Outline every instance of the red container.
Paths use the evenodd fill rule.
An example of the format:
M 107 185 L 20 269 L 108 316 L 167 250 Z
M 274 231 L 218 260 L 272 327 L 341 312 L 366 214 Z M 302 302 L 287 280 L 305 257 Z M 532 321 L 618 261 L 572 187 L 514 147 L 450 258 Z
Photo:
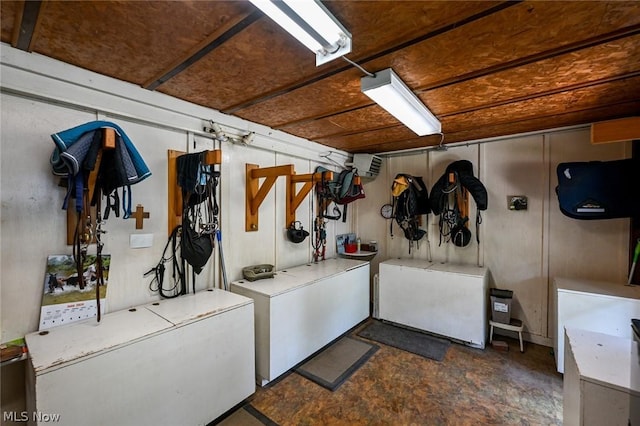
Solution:
M 357 244 L 355 243 L 348 243 L 344 245 L 345 251 L 347 253 L 353 253 L 357 252 Z

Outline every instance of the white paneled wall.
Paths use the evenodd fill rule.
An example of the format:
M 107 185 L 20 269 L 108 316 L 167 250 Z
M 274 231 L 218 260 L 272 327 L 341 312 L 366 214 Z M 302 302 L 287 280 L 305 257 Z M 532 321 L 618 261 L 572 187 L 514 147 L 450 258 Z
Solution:
M 484 214 L 481 233 L 485 264 L 491 272 L 492 283 L 494 287 L 513 290 L 515 295 L 512 305 L 512 315 L 524 321 L 528 333 L 546 338 L 547 302 L 547 278 L 544 260 L 545 210 L 549 199 L 544 152 L 545 148 L 543 135 L 529 137 L 491 143 L 482 146 L 482 180 L 487 188 L 489 197 L 489 210 Z M 525 195 L 528 199 L 528 209 L 518 211 L 508 210 L 507 198 L 510 195 Z
M 64 191 L 50 172 L 49 158 L 54 144 L 44 129 L 48 128 L 56 130 L 70 127 L 81 121 L 88 121 L 96 118 L 90 114 L 50 105 L 44 105 L 36 101 L 1 94 L 0 188 L 1 205 L 0 216 L 0 253 L 1 313 L 2 341 L 23 337 L 27 332 L 37 330 L 47 255 L 61 253 L 66 235 L 66 216 L 61 209 Z
M 294 244 L 285 239 L 285 177 L 280 177 L 260 207 L 258 232 L 244 231 L 245 191 L 245 163 L 253 163 L 263 167 L 292 164 L 298 174 L 311 173 L 320 161 L 333 170 L 335 166 L 321 157 L 327 147 L 178 100 L 2 45 L 0 188 L 2 207 L 0 214 L 1 341 L 12 340 L 37 329 L 46 258 L 50 254 L 72 253 L 65 243 L 66 228 L 65 215 L 60 209 L 64 191 L 50 172 L 49 156 L 53 148 L 50 134 L 99 118 L 117 122 L 127 132 L 151 169 L 154 176 L 133 187 L 134 203 L 142 204 L 151 216 L 137 232 L 132 221 L 108 219 L 105 251 L 112 253 L 112 268 L 107 300 L 111 311 L 156 300 L 143 273 L 157 263 L 167 238 L 167 190 L 166 149 L 197 151 L 213 148 L 213 140 L 201 131 L 203 121 L 213 119 L 234 135 L 256 130 L 256 140 L 249 146 L 223 143 L 221 211 L 224 253 L 229 280 L 240 278 L 243 266 L 269 262 L 282 269 L 312 260 L 311 235 L 304 244 Z M 628 220 L 579 221 L 563 217 L 557 209 L 555 167 L 562 161 L 603 160 L 629 157 L 631 144 L 590 145 L 587 128 L 453 147 L 443 153 L 434 151 L 385 158 L 380 176 L 364 184 L 367 197 L 350 205 L 347 222 L 327 222 L 327 257 L 335 256 L 335 235 L 355 231 L 364 242 L 377 239 L 380 250 L 370 268 L 375 274 L 379 262 L 396 256 L 488 266 L 491 286 L 515 290 L 514 315 L 523 319 L 531 340 L 549 344 L 549 281 L 556 276 L 625 281 L 628 258 Z M 475 224 L 469 224 L 474 236 L 469 247 L 461 248 L 439 242 L 437 217 L 430 214 L 428 223 L 429 241 L 423 240 L 409 255 L 408 242 L 396 224 L 393 239 L 389 234 L 390 221 L 379 216 L 380 207 L 391 200 L 390 190 L 393 177 L 399 172 L 422 176 L 430 189 L 451 161 L 469 159 L 489 192 L 489 209 L 482 214 L 479 246 L 475 240 Z M 198 278 L 198 287 L 220 286 L 218 264 L 216 258 Z M 310 195 L 295 212 L 306 230 L 313 232 L 313 201 Z M 136 233 L 153 233 L 153 247 L 145 249 L 129 249 L 129 235 Z M 528 211 L 508 211 L 506 195 L 526 195 L 530 201 Z M 342 164 L 346 159 L 345 153 L 338 153 L 333 157 Z M 471 201 L 471 221 L 475 219 L 475 203 Z
M 514 290 L 513 316 L 524 320 L 527 340 L 551 346 L 553 331 L 548 329 L 551 303 L 550 284 L 555 276 L 598 279 L 624 283 L 627 274 L 629 219 L 580 221 L 565 217 L 559 211 L 555 188 L 557 181 L 555 170 L 559 162 L 621 159 L 630 156 L 630 144 L 622 143 L 594 146 L 590 144 L 589 127 L 577 129 L 554 131 L 523 137 L 516 137 L 483 143 L 455 146 L 446 151 L 432 151 L 385 158 L 382 175 L 366 185 L 367 199 L 359 204 L 359 227 L 382 243 L 382 250 L 372 265 L 372 273 L 377 273 L 377 263 L 389 258 L 409 258 L 430 259 L 436 262 L 449 262 L 485 266 L 489 269 L 490 287 Z M 470 227 L 473 237 L 468 247 L 460 248 L 448 243 L 439 243 L 438 215 L 429 214 L 428 241 L 424 240 L 409 255 L 407 242 L 396 224 L 393 239 L 389 234 L 389 221 L 381 218 L 378 208 L 391 199 L 390 184 L 397 173 L 407 173 L 424 177 L 430 191 L 449 163 L 465 158 L 473 163 L 474 173 L 486 186 L 488 193 L 488 209 L 482 212 L 482 223 L 479 228 L 480 245 L 476 241 L 475 217 L 476 207 L 474 201 L 470 201 Z M 526 195 L 529 204 L 527 211 L 510 211 L 507 206 L 508 195 Z
M 142 204 L 150 214 L 142 230 L 135 230 L 135 221 L 112 217 L 107 220 L 104 251 L 112 256 L 107 298 L 107 311 L 113 311 L 151 302 L 160 297 L 149 289 L 151 278 L 142 275 L 158 263 L 167 240 L 167 149 L 196 152 L 214 148 L 214 140 L 201 129 L 210 120 L 217 121 L 230 136 L 238 136 L 252 130 L 257 134 L 250 147 L 231 143 L 222 143 L 221 224 L 225 263 L 229 281 L 241 278 L 243 266 L 268 263 L 280 268 L 302 264 L 311 260 L 310 238 L 300 245 L 288 242 L 285 232 L 285 212 L 286 178 L 280 176 L 260 207 L 258 232 L 245 232 L 245 163 L 252 163 L 264 167 L 293 163 L 297 174 L 311 173 L 318 164 L 333 168 L 321 155 L 326 153 L 327 147 L 153 92 L 35 55 L 16 50 L 3 44 L 1 70 L 0 196 L 1 200 L 0 222 L 1 342 L 12 340 L 38 329 L 47 255 L 72 253 L 72 247 L 66 245 L 66 212 L 60 209 L 65 192 L 51 172 L 49 158 L 54 147 L 50 134 L 98 119 L 112 121 L 120 125 L 131 139 L 151 171 L 153 176 L 132 187 L 133 204 Z M 198 277 L 196 288 L 221 287 L 218 250 Z M 353 231 L 356 209 L 352 209 L 346 223 L 328 223 L 327 258 L 335 255 L 335 234 Z M 307 230 L 312 231 L 311 194 L 298 209 L 297 216 Z M 129 248 L 130 234 L 153 234 L 153 247 L 136 249 Z M 342 164 L 348 157 L 344 152 L 334 152 L 331 157 Z
M 273 223 L 269 225 L 274 230 L 277 237 L 273 239 L 274 243 L 274 251 L 280 260 L 279 267 L 284 268 L 300 265 L 309 261 L 311 254 L 311 249 L 310 242 L 313 237 L 313 224 L 310 218 L 311 212 L 311 194 L 301 203 L 296 212 L 296 220 L 301 222 L 302 227 L 311 234 L 301 243 L 294 243 L 289 241 L 286 236 L 286 206 L 283 202 L 277 205 L 276 212 Z M 293 164 L 297 174 L 302 174 L 311 173 L 309 161 L 294 159 L 285 155 L 277 154 L 277 165 L 282 165 Z M 286 179 L 282 176 L 276 183 L 274 191 L 278 199 L 284 200 L 286 196 Z M 298 184 L 298 190 L 302 184 Z
M 370 273 L 373 275 L 377 272 L 379 263 L 385 260 L 390 256 L 389 251 L 390 241 L 388 240 L 390 220 L 383 218 L 380 213 L 381 206 L 391 202 L 391 194 L 390 189 L 393 176 L 390 177 L 389 167 L 390 161 L 384 160 L 379 175 L 373 180 L 363 182 L 366 197 L 359 200 L 349 207 L 353 213 L 357 212 L 357 221 L 355 231 L 360 238 L 362 242 L 376 241 L 378 244 L 378 253 L 371 261 Z
M 549 288 L 553 289 L 553 279 L 557 277 L 596 280 L 623 284 L 627 282 L 628 267 L 630 219 L 591 220 L 575 220 L 563 215 L 557 206 L 554 190 L 558 183 L 556 169 L 559 163 L 566 162 L 599 160 L 604 161 L 631 157 L 631 143 L 615 143 L 596 145 L 591 145 L 589 131 L 581 132 L 561 132 L 548 134 L 549 168 L 549 183 L 552 201 L 549 206 L 548 215 L 547 241 Z M 555 332 L 551 318 L 555 317 L 555 312 L 549 312 L 548 335 L 554 338 Z M 550 293 L 551 306 L 555 306 L 556 294 Z
M 628 270 L 629 219 L 597 220 L 574 220 L 563 215 L 558 208 L 550 208 L 549 227 L 549 272 L 551 276 L 591 279 L 612 282 L 626 282 Z M 562 162 L 605 160 L 615 160 L 631 156 L 630 145 L 623 143 L 593 145 L 589 144 L 589 131 L 581 132 L 562 132 L 549 135 L 549 155 L 550 187 L 553 192 L 558 183 L 556 171 L 557 165 Z

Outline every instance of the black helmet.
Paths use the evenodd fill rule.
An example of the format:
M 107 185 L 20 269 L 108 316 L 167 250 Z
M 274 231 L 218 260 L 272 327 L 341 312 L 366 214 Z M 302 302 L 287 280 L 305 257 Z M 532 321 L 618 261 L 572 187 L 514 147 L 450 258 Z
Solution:
M 293 221 L 287 230 L 287 236 L 290 241 L 294 243 L 302 243 L 309 234 L 308 232 L 304 230 L 302 226 L 300 221 Z M 295 225 L 298 224 L 299 228 Z
M 470 243 L 471 239 L 471 231 L 463 224 L 457 224 L 451 231 L 451 240 L 453 244 L 459 247 L 466 247 Z

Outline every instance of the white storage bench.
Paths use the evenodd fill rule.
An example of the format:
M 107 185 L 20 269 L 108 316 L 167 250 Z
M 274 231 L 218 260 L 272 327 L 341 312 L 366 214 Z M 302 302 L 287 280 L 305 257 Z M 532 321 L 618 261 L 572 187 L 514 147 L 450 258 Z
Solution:
M 256 382 L 262 386 L 275 379 L 309 356 L 365 319 L 369 317 L 369 262 L 338 258 L 299 266 L 276 272 L 273 278 L 252 281 L 240 280 L 231 283 L 231 291 L 252 298 L 255 304 L 256 356 Z
M 379 264 L 379 318 L 385 320 L 443 336 L 476 348 L 484 348 L 487 334 L 487 310 L 488 284 L 486 268 L 467 265 L 433 263 L 422 260 L 408 259 L 390 259 Z
M 564 342 L 565 328 L 574 328 L 592 331 L 630 339 L 632 339 L 631 318 L 640 318 L 640 287 L 627 286 L 622 283 L 616 283 L 576 279 L 556 278 L 554 284 L 556 291 L 556 297 L 554 351 L 556 358 L 557 372 L 564 373 Z
M 585 426 L 594 425 L 628 426 L 630 417 L 637 418 L 637 411 L 632 416 L 632 410 L 637 410 L 640 406 L 640 383 L 636 376 L 639 371 L 638 348 L 632 339 L 567 327 L 563 335 L 565 356 L 563 388 L 563 424 L 568 426 L 579 425 Z
M 60 424 L 68 426 L 101 425 L 206 425 L 254 393 L 254 337 L 252 300 L 223 290 L 211 290 L 104 315 L 100 323 L 93 319 L 49 329 L 45 335 L 36 332 L 25 336 L 31 363 L 27 373 L 27 412 L 59 415 Z

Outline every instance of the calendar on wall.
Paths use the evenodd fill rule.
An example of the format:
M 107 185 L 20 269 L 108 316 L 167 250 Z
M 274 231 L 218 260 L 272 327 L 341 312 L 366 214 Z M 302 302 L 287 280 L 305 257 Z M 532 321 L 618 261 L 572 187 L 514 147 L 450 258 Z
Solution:
M 40 331 L 54 327 L 98 316 L 97 315 L 96 286 L 99 286 L 101 311 L 105 311 L 106 296 L 110 264 L 110 255 L 103 253 L 102 258 L 104 285 L 99 285 L 97 273 L 96 255 L 87 255 L 83 263 L 83 280 L 79 279 L 76 263 L 72 255 L 52 255 L 48 257 L 43 283 L 43 293 L 39 326 Z

